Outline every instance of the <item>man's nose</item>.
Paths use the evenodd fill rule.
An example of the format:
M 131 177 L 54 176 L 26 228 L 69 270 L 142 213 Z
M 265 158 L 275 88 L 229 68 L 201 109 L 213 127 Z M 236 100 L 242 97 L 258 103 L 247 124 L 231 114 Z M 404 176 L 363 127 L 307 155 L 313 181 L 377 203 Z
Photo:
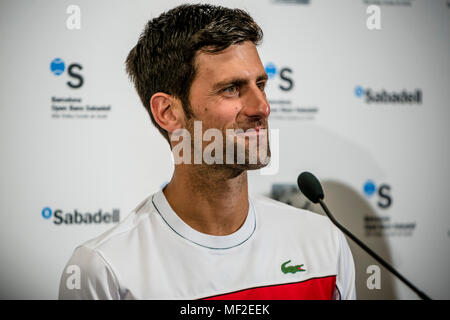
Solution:
M 256 85 L 249 87 L 246 93 L 243 98 L 242 102 L 243 106 L 242 112 L 245 116 L 253 118 L 260 118 L 265 119 L 269 117 L 270 113 L 270 107 L 267 101 L 265 93 Z

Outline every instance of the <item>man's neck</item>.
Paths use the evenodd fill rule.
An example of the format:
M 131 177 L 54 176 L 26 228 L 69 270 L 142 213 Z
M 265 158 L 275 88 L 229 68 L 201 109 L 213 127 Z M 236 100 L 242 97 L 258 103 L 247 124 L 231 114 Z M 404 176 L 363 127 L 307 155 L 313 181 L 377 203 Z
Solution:
M 214 169 L 210 167 L 206 169 L 192 165 L 177 165 L 170 183 L 165 187 L 163 191 L 166 198 L 172 208 L 182 220 L 194 229 L 202 233 L 219 236 L 228 235 L 238 230 L 245 221 L 249 209 L 247 175 L 246 171 L 226 170 Z

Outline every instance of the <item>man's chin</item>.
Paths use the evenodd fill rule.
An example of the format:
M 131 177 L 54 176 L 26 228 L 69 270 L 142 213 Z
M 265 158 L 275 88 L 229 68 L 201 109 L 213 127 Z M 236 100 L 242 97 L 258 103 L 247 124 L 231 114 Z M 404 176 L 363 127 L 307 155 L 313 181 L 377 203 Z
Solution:
M 267 163 L 259 163 L 255 164 L 246 164 L 242 166 L 246 169 L 244 170 L 257 170 L 265 167 L 269 164 Z
M 265 167 L 269 164 L 270 160 L 270 157 L 263 162 L 262 161 L 258 161 L 255 163 L 250 163 L 247 161 L 243 163 L 237 163 L 239 162 L 231 163 L 227 163 L 217 164 L 215 163 L 207 166 L 215 170 L 227 170 L 236 172 L 240 172 L 252 170 L 257 170 Z
M 259 159 L 254 163 L 249 162 L 247 158 L 244 163 L 240 163 L 236 162 L 233 164 L 223 164 L 228 167 L 233 168 L 244 170 L 257 170 L 266 167 L 270 162 L 270 156 L 266 158 L 263 161 Z

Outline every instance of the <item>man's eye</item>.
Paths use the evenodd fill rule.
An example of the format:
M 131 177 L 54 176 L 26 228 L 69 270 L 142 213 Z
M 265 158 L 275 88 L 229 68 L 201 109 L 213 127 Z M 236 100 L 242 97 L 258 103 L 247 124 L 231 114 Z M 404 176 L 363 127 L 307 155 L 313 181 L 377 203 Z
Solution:
M 237 94 L 239 90 L 238 86 L 235 85 L 233 86 L 228 87 L 224 89 L 223 88 L 223 92 L 228 95 L 235 95 Z
M 263 91 L 265 90 L 266 82 L 261 82 L 257 84 L 260 90 Z

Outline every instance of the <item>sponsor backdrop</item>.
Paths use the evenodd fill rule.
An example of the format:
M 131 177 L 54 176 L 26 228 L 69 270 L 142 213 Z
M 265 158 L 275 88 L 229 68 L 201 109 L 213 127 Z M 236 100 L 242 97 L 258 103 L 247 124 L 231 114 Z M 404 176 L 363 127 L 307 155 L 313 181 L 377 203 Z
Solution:
M 449 122 L 450 80 L 450 2 L 443 0 L 311 1 L 208 1 L 248 10 L 264 30 L 265 37 L 259 51 L 270 79 L 267 92 L 271 107 L 270 127 L 278 130 L 279 141 L 272 141 L 278 154 L 273 174 L 249 173 L 250 190 L 322 214 L 318 207 L 308 202 L 295 188 L 297 175 L 305 169 L 314 173 L 322 180 L 328 205 L 340 222 L 358 236 L 432 298 L 450 299 L 450 230 L 448 184 L 450 180 Z M 169 148 L 152 124 L 124 70 L 124 60 L 137 39 L 147 20 L 181 3 L 175 0 L 155 1 L 11 1 L 0 3 L 1 48 L 0 127 L 1 148 L 0 298 L 55 299 L 64 265 L 77 245 L 113 227 L 146 197 L 170 179 L 173 169 Z M 356 264 L 358 297 L 362 299 L 417 299 L 416 295 L 381 267 L 377 273 L 377 263 L 349 240 Z M 371 5 L 378 5 L 374 12 L 366 9 Z

